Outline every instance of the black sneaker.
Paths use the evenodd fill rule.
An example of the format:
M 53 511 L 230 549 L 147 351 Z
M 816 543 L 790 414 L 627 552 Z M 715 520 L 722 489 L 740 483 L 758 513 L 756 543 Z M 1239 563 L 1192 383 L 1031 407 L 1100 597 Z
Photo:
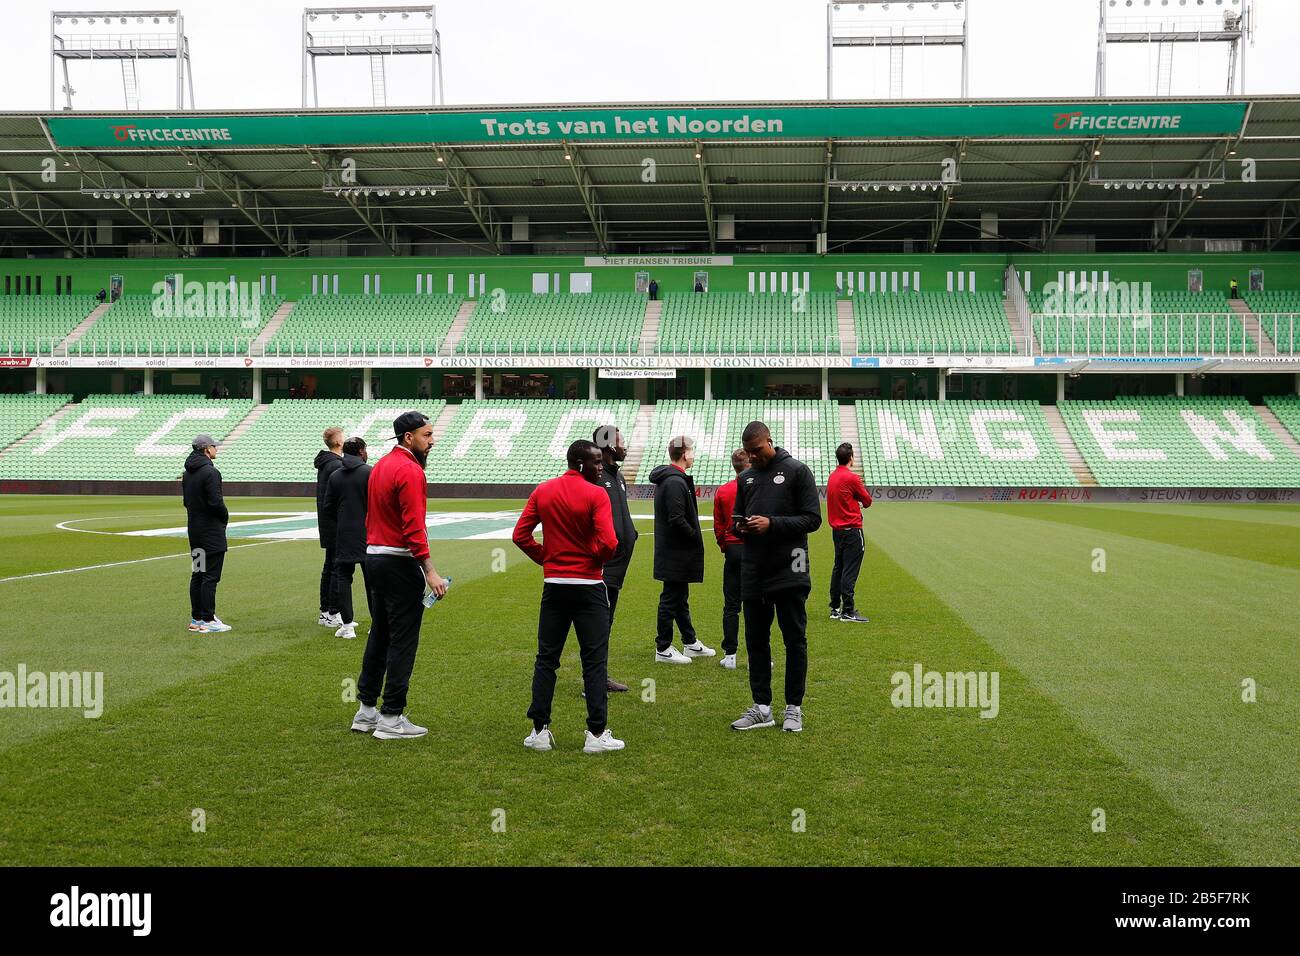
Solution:
M 836 608 L 832 608 L 830 611 L 830 620 L 839 620 L 841 617 L 841 613 L 840 609 Z
M 859 623 L 868 623 L 869 619 L 859 615 L 855 612 L 848 612 L 839 615 L 839 620 L 848 622 Z

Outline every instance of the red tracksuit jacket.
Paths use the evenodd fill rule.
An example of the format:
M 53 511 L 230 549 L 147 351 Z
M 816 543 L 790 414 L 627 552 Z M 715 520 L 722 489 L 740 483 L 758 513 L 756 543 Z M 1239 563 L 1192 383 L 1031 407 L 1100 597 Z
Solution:
M 737 481 L 734 479 L 716 489 L 714 496 L 713 515 L 713 531 L 717 542 L 723 553 L 729 545 L 742 544 L 742 539 L 733 532 L 732 521 L 738 486 Z
M 829 476 L 827 487 L 827 509 L 828 521 L 832 529 L 862 528 L 862 519 L 859 502 L 864 509 L 872 504 L 872 497 L 863 484 L 861 478 L 847 466 L 839 465 Z
M 544 579 L 558 578 L 602 581 L 604 564 L 614 555 L 618 545 L 609 496 L 603 487 L 589 483 L 578 471 L 570 469 L 560 476 L 540 484 L 530 496 L 513 532 L 513 542 L 544 569 Z M 533 532 L 539 523 L 543 529 L 543 542 L 538 544 Z
M 408 449 L 398 446 L 381 458 L 371 471 L 367 491 L 366 537 L 368 545 L 406 548 L 416 560 L 423 560 L 430 555 L 426 525 L 426 473 Z

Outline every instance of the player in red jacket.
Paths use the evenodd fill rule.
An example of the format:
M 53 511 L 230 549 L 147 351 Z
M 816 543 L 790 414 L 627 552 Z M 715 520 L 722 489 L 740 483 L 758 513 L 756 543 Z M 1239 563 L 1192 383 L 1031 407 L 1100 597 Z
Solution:
M 355 732 L 373 732 L 375 739 L 410 739 L 424 736 L 428 729 L 414 724 L 404 714 L 408 687 L 418 647 L 425 585 L 440 598 L 446 593 L 446 584 L 431 563 L 426 527 L 426 481 L 424 468 L 432 441 L 432 427 L 425 415 L 411 410 L 394 419 L 396 445 L 372 470 L 367 484 L 366 545 L 366 575 L 373 616 L 356 690 L 360 708 L 351 725 Z M 374 710 L 382 691 L 383 707 Z
M 722 627 L 723 633 L 721 667 L 736 669 L 741 603 L 741 563 L 743 552 L 743 542 L 733 526 L 733 514 L 737 493 L 737 480 L 732 480 L 715 490 L 713 510 L 713 530 L 717 543 L 724 555 L 723 587 L 724 599 Z M 737 477 L 750 467 L 748 454 L 741 448 L 732 453 L 731 462 Z
M 607 728 L 609 607 L 602 566 L 615 554 L 618 544 L 609 497 L 602 485 L 603 455 L 595 443 L 581 439 L 570 445 L 567 455 L 568 469 L 563 475 L 540 484 L 531 494 L 513 532 L 513 542 L 535 562 L 543 566 L 544 574 L 539 616 L 538 645 L 532 687 L 532 702 L 527 714 L 533 721 L 533 731 L 524 741 L 525 746 L 536 751 L 550 751 L 555 743 L 549 727 L 557 670 L 570 627 L 575 630 L 580 649 L 588 717 L 584 752 L 599 753 L 620 750 L 626 745 Z M 543 541 L 539 544 L 533 534 L 539 523 L 543 529 Z
M 832 529 L 835 556 L 830 583 L 830 618 L 838 620 L 865 624 L 869 619 L 858 615 L 855 605 L 855 587 L 865 549 L 861 510 L 872 505 L 872 497 L 852 468 L 854 457 L 852 444 L 845 442 L 836 447 L 836 455 L 839 465 L 830 475 L 827 486 L 827 516 Z

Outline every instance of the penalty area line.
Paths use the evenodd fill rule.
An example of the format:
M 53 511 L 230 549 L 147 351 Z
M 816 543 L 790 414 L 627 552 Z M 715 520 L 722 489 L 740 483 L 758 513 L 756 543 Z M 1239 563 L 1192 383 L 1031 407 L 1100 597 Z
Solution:
M 190 551 L 178 554 L 161 555 L 138 559 L 36 573 L 0 578 L 0 584 L 8 582 L 74 573 L 85 571 L 110 568 L 177 558 L 192 558 Z M 278 543 L 292 539 L 278 539 L 270 541 L 265 541 L 228 548 L 230 551 Z

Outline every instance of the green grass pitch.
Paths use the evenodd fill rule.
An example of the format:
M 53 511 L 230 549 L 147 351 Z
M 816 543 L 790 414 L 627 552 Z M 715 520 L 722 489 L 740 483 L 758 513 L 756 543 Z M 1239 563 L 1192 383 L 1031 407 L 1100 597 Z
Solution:
M 435 540 L 435 564 L 456 579 L 447 602 L 426 614 L 409 711 L 431 731 L 423 740 L 382 742 L 350 732 L 343 684 L 357 675 L 364 640 L 342 641 L 315 623 L 320 551 L 315 541 L 232 541 L 218 607 L 232 634 L 188 634 L 184 539 L 58 530 L 58 522 L 104 533 L 184 524 L 176 498 L 0 497 L 0 671 L 103 671 L 106 703 L 98 720 L 67 709 L 0 709 L 0 859 L 10 864 L 1189 864 L 1300 864 L 1300 600 L 1300 508 L 1290 506 L 879 504 L 867 513 L 868 550 L 858 591 L 869 626 L 828 621 L 823 596 L 831 559 L 828 528 L 814 536 L 805 733 L 731 732 L 728 725 L 749 703 L 745 666 L 728 672 L 709 659 L 681 668 L 651 662 L 657 587 L 650 578 L 653 536 L 642 537 L 611 641 L 610 672 L 634 689 L 610 700 L 611 726 L 628 748 L 618 755 L 582 755 L 583 712 L 576 647 L 566 649 L 553 716 L 558 750 L 540 755 L 523 749 L 541 573 L 506 540 Z M 926 670 L 999 672 L 999 715 L 983 720 L 974 709 L 894 708 L 891 675 L 920 663 Z M 692 589 L 693 616 L 707 644 L 720 642 L 720 558 L 711 547 L 706 582 Z M 236 499 L 233 511 L 311 510 L 311 501 Z M 431 502 L 431 510 L 517 510 L 519 501 Z M 784 659 L 777 640 L 777 706 Z M 1247 678 L 1257 699 L 1242 701 Z

